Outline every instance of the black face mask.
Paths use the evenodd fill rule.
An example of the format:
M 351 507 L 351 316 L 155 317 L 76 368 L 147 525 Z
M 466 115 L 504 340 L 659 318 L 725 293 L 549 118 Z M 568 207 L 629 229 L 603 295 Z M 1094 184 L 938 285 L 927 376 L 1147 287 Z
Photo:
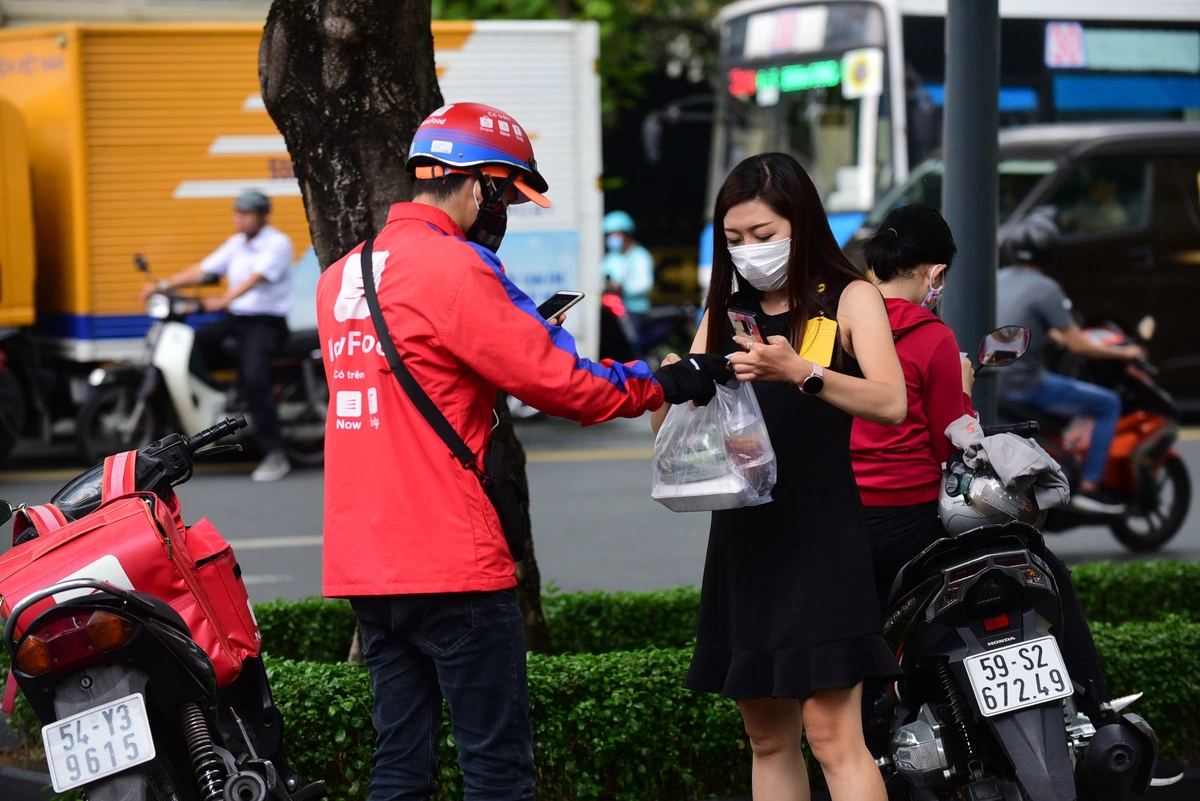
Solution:
M 515 175 L 505 179 L 498 187 L 484 182 L 482 174 L 477 174 L 483 199 L 482 203 L 478 204 L 478 211 L 476 219 L 465 234 L 467 239 L 489 249 L 494 253 L 498 250 L 506 232 L 507 224 L 507 211 L 502 199 L 515 180 Z

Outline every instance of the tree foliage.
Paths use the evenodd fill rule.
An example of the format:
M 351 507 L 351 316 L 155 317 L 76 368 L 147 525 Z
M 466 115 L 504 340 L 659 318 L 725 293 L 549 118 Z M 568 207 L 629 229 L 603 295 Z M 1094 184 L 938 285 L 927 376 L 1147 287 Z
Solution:
M 606 113 L 631 106 L 644 94 L 643 79 L 649 73 L 663 72 L 672 77 L 686 77 L 697 84 L 711 74 L 718 52 L 718 36 L 715 24 L 716 14 L 729 0 L 432 0 L 434 19 L 568 19 L 596 21 L 599 25 L 601 42 L 600 70 L 603 108 Z

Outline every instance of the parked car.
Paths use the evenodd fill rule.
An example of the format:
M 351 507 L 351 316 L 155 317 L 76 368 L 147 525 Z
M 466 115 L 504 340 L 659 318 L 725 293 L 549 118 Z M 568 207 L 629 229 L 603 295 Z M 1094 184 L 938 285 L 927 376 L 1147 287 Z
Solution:
M 1158 381 L 1192 414 L 1200 413 L 1200 343 L 1195 336 L 1195 309 L 1200 307 L 1200 122 L 1149 122 L 1145 123 L 1059 124 L 1005 129 L 999 136 L 999 218 L 1001 241 L 1006 228 L 1039 206 L 1054 205 L 1064 242 L 1052 272 L 1089 324 L 1112 320 L 1124 330 L 1135 330 L 1141 318 L 1150 314 L 1158 324 L 1152 354 L 1161 371 Z M 847 253 L 861 266 L 861 245 L 891 209 L 914 202 L 941 206 L 943 163 L 937 155 L 917 167 L 907 180 L 882 199 L 847 245 Z

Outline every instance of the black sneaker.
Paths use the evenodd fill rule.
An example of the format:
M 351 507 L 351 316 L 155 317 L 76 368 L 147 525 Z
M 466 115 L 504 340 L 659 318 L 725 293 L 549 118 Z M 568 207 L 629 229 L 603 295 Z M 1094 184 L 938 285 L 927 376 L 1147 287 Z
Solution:
M 1127 509 L 1125 503 L 1101 489 L 1093 492 L 1086 492 L 1082 490 L 1073 491 L 1070 501 L 1070 507 L 1078 511 L 1096 515 L 1113 516 L 1123 515 Z

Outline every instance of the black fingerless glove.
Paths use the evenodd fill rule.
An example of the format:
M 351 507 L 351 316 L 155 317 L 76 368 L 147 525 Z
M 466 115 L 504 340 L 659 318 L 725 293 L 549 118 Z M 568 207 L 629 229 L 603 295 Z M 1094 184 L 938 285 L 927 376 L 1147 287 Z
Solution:
M 690 401 L 702 406 L 707 405 L 715 395 L 717 383 L 725 383 L 734 378 L 726 357 L 714 354 L 688 354 L 682 361 L 661 367 L 654 375 L 664 390 L 664 398 L 667 403 L 678 404 Z

